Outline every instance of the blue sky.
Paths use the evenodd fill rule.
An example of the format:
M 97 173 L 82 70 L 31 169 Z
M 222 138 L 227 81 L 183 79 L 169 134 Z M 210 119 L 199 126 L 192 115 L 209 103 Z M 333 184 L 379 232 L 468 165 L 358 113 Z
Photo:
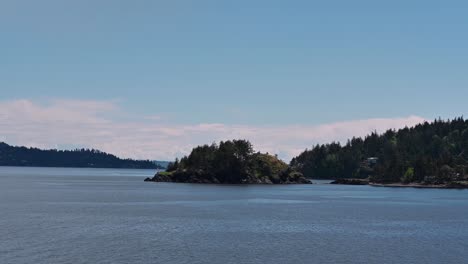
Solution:
M 36 111 L 52 109 L 67 114 L 70 109 L 60 109 L 64 102 L 81 102 L 83 108 L 91 105 L 92 111 L 72 108 L 118 125 L 134 123 L 137 129 L 150 119 L 159 127 L 199 126 L 205 124 L 222 124 L 230 129 L 236 127 L 281 129 L 298 126 L 309 128 L 357 120 L 373 120 L 418 117 L 431 120 L 436 117 L 450 118 L 467 114 L 468 82 L 468 3 L 463 1 L 244 1 L 48 1 L 0 1 L 0 87 L 4 113 L 26 102 Z M 46 147 L 86 145 L 63 139 L 55 141 L 15 135 L 0 131 L 0 136 L 14 143 Z M 189 146 L 201 142 L 200 137 L 188 136 L 185 145 L 162 153 L 162 149 L 173 145 L 154 146 L 158 151 L 142 153 L 138 157 L 170 158 L 185 153 Z M 125 155 L 132 155 L 131 150 L 122 151 L 110 144 L 99 147 Z M 308 147 L 318 141 L 304 139 L 293 148 Z M 294 153 L 289 149 L 263 147 L 272 151 Z M 113 105 L 111 112 L 108 108 L 93 108 L 96 104 Z M 226 137 L 218 135 L 202 139 L 211 141 Z M 335 140 L 351 135 L 352 129 Z M 117 145 L 120 136 L 111 141 Z M 20 118 L 12 112 L 9 117 Z

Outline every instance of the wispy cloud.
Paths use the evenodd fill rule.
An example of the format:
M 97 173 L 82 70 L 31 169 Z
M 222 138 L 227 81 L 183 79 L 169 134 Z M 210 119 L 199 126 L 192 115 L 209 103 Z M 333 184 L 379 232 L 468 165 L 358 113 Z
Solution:
M 188 153 L 193 146 L 229 139 L 243 138 L 251 140 L 257 150 L 272 153 L 276 153 L 286 160 L 288 160 L 313 144 L 335 141 L 343 142 L 347 139 L 354 136 L 363 136 L 373 131 L 383 132 L 387 129 L 414 125 L 426 120 L 420 116 L 411 116 L 399 118 L 383 118 L 347 121 L 314 126 L 310 125 L 263 126 L 235 125 L 218 123 L 189 125 L 162 123 L 159 115 L 150 115 L 146 117 L 132 119 L 136 121 L 121 120 L 117 117 L 126 112 L 118 106 L 118 102 L 109 101 L 66 100 L 57 99 L 44 103 L 39 103 L 29 100 L 0 101 L 0 139 L 11 144 L 48 148 L 53 148 L 67 146 L 74 146 L 96 148 L 123 157 L 168 160 Z

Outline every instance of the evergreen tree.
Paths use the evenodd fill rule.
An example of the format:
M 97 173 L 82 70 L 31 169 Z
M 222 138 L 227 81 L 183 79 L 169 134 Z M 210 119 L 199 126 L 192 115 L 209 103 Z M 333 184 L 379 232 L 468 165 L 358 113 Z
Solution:
M 306 177 L 315 178 L 328 178 L 332 179 L 347 178 L 365 178 L 369 177 L 375 182 L 398 182 L 403 180 L 407 182 L 418 182 L 434 180 L 440 182 L 445 182 L 457 179 L 465 179 L 468 166 L 468 121 L 461 117 L 452 120 L 444 121 L 440 119 L 435 120 L 431 123 L 425 122 L 410 128 L 406 127 L 397 131 L 389 130 L 380 135 L 374 132 L 364 138 L 351 138 L 344 146 L 334 143 L 314 146 L 311 150 L 306 150 L 292 160 L 290 165 L 303 173 Z M 378 161 L 374 164 L 368 161 Z

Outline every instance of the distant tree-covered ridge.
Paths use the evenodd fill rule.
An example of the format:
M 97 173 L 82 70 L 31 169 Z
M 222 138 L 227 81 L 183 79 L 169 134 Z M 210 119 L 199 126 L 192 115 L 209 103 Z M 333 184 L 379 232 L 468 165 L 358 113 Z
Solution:
M 468 159 L 468 121 L 461 117 L 449 121 L 437 120 L 430 123 L 426 122 L 411 128 L 406 127 L 397 131 L 389 130 L 382 134 L 373 133 L 363 138 L 352 138 L 343 146 L 339 143 L 333 143 L 315 146 L 310 150 L 305 151 L 291 161 L 290 166 L 310 178 L 327 178 L 332 179 L 355 178 L 368 178 L 371 182 L 382 183 L 411 183 L 442 184 L 467 181 Z
M 0 166 L 24 166 L 47 167 L 71 167 L 110 168 L 124 168 L 147 169 L 162 169 L 164 168 L 152 161 L 146 160 L 122 159 L 110 154 L 92 149 L 60 150 L 53 149 L 51 150 L 43 150 L 36 148 L 31 148 L 11 146 L 0 141 Z
M 182 158 L 169 165 L 167 171 L 158 173 L 151 179 L 148 178 L 147 181 L 168 182 L 204 183 L 237 184 L 276 184 L 311 183 L 302 174 L 292 169 L 284 162 L 280 160 L 275 156 L 254 151 L 250 142 L 245 140 L 235 140 L 231 141 L 223 141 L 218 144 L 206 145 L 194 148 L 189 155 Z

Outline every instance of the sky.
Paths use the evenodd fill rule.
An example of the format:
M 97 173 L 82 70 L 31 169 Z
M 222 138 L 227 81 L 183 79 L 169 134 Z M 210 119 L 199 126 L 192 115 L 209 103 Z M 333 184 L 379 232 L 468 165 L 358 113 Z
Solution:
M 67 149 L 79 147 L 97 148 L 123 157 L 168 160 L 188 154 L 193 146 L 221 140 L 243 138 L 251 140 L 257 150 L 277 154 L 287 160 L 318 143 L 344 141 L 353 136 L 363 136 L 371 132 L 413 125 L 440 117 L 445 119 L 468 115 L 468 1 L 398 1 L 359 0 L 299 1 L 252 0 L 222 1 L 188 0 L 146 1 L 95 0 L 67 1 L 0 0 L 0 140 L 15 145 Z

